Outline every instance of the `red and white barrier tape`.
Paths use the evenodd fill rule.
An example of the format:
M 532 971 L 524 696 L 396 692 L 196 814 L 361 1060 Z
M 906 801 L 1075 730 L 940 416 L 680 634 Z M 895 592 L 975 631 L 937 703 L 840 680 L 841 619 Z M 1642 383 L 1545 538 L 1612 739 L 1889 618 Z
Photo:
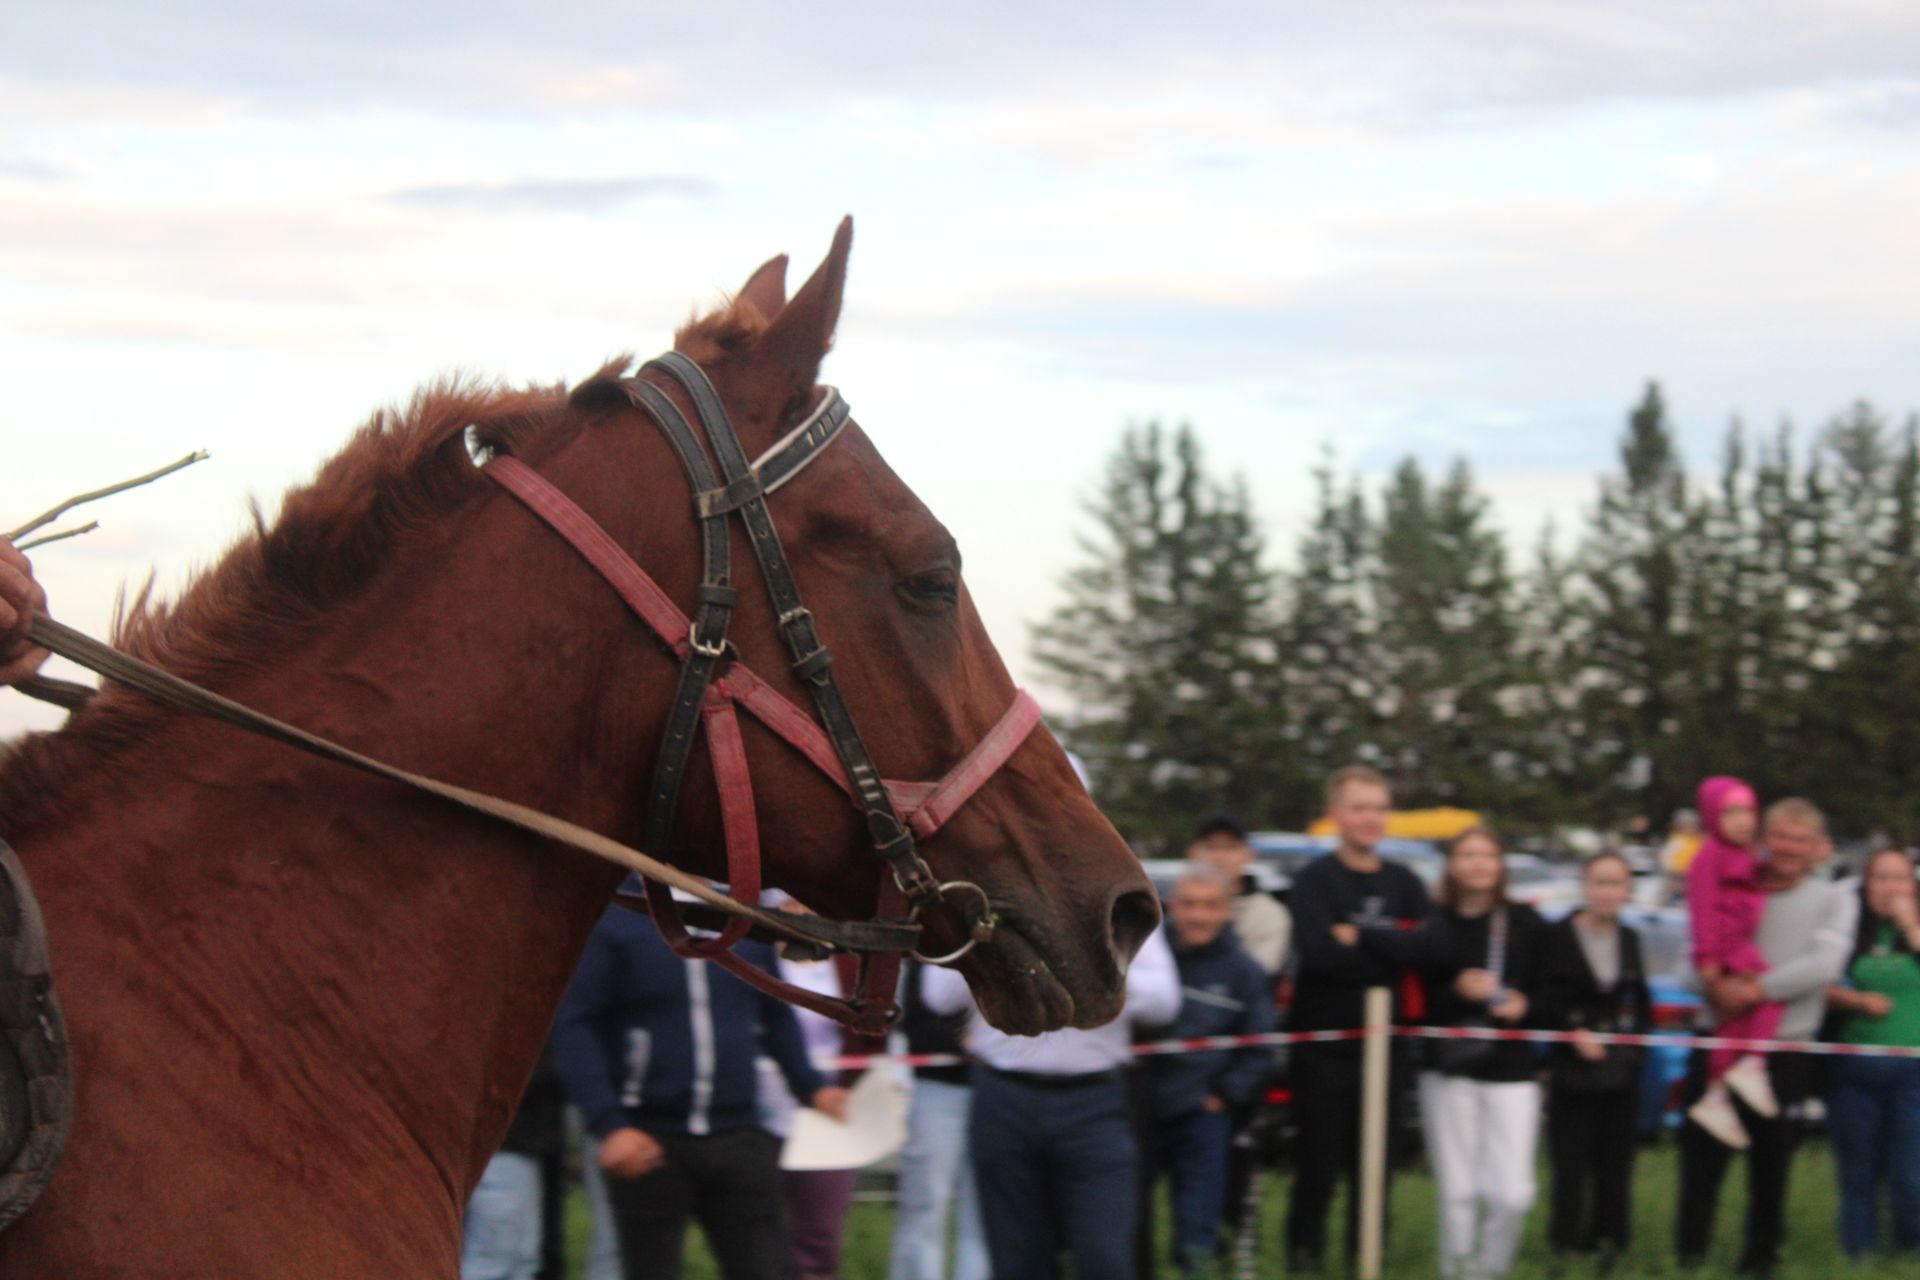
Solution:
M 1571 1043 L 1583 1040 L 1604 1044 L 1681 1047 L 1709 1049 L 1731 1049 L 1759 1054 L 1795 1052 L 1813 1055 L 1920 1058 L 1920 1047 L 1861 1045 L 1828 1042 L 1775 1040 L 1696 1035 L 1535 1031 L 1474 1027 L 1415 1027 L 1394 1027 L 1394 1035 L 1433 1039 L 1469 1039 L 1547 1043 Z
M 1389 1031 L 1395 1037 L 1434 1039 L 1477 1039 L 1542 1043 L 1572 1043 L 1584 1040 L 1594 1043 L 1707 1049 L 1728 1048 L 1763 1054 L 1791 1052 L 1828 1056 L 1920 1058 L 1920 1047 L 1897 1047 L 1806 1041 L 1762 1040 L 1699 1035 L 1550 1031 L 1467 1027 L 1396 1026 Z M 1135 1057 L 1159 1056 L 1226 1049 L 1360 1040 L 1368 1034 L 1363 1028 L 1177 1039 L 1134 1044 L 1130 1051 Z M 861 1069 L 881 1062 L 913 1067 L 963 1066 L 972 1060 L 968 1056 L 952 1054 L 908 1054 L 900 1055 L 848 1055 L 836 1060 L 837 1069 Z

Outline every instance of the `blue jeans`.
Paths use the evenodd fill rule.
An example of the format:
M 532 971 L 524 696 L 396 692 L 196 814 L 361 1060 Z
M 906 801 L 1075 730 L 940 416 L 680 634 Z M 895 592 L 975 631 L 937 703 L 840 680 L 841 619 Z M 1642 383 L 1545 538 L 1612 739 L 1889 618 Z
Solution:
M 941 1280 L 946 1274 L 947 1219 L 950 1207 L 955 1217 L 953 1280 L 988 1280 L 989 1271 L 968 1144 L 968 1123 L 972 1093 L 971 1086 L 921 1077 L 914 1080 L 898 1182 L 898 1209 L 892 1240 L 889 1280 Z
M 542 1235 L 541 1173 L 537 1159 L 502 1151 L 492 1157 L 472 1195 L 464 1217 L 460 1280 L 532 1280 L 540 1268 Z
M 583 1280 L 620 1280 L 623 1274 L 617 1235 L 607 1192 L 605 1177 L 598 1164 L 598 1141 L 589 1133 L 582 1133 L 579 1146 L 582 1168 L 582 1181 L 592 1226 Z
M 1223 1216 L 1231 1138 L 1230 1115 L 1201 1110 L 1175 1118 L 1154 1121 L 1151 1171 L 1156 1179 L 1162 1171 L 1170 1172 L 1174 1264 L 1185 1274 L 1209 1266 L 1217 1250 L 1219 1225 Z
M 1828 1105 L 1828 1124 L 1841 1187 L 1840 1235 L 1845 1253 L 1857 1260 L 1877 1248 L 1880 1187 L 1886 1186 L 1890 1202 L 1893 1245 L 1900 1250 L 1920 1250 L 1920 1059 L 1843 1057 L 1833 1064 Z

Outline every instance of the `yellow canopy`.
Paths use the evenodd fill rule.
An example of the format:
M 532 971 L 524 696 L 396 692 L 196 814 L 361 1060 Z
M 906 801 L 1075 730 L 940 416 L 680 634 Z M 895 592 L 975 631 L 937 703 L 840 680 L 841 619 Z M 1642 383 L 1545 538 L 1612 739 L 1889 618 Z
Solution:
M 1483 820 L 1479 813 L 1454 807 L 1440 807 L 1429 809 L 1393 812 L 1389 816 L 1385 833 L 1389 838 L 1440 840 L 1452 838 Z M 1334 835 L 1334 827 L 1329 819 L 1323 817 L 1308 827 L 1308 835 Z

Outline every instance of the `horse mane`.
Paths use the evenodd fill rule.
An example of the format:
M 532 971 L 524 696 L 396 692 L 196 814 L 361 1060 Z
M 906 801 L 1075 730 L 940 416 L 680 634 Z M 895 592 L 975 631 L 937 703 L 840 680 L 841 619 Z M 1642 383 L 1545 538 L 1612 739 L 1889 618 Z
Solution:
M 512 389 L 451 377 L 419 390 L 404 408 L 378 410 L 318 472 L 312 481 L 290 490 L 270 523 L 254 501 L 253 522 L 210 567 L 196 571 L 174 602 L 155 600 L 152 577 L 131 597 L 116 604 L 112 639 L 120 649 L 202 685 L 251 668 L 261 655 L 293 638 L 363 589 L 405 536 L 457 510 L 487 485 L 459 438 L 470 424 L 489 446 L 543 454 L 565 442 L 587 419 L 569 409 L 563 387 Z M 108 688 L 57 732 L 28 735 L 10 749 L 0 747 L 0 808 L 5 830 L 17 835 L 36 823 L 88 766 L 146 738 L 171 712 L 147 699 Z M 593 380 L 616 378 L 630 361 L 623 356 L 604 367 Z
M 112 638 L 118 648 L 196 683 L 211 684 L 253 668 L 259 657 L 296 637 L 362 590 L 408 534 L 452 514 L 488 486 L 459 439 L 470 425 L 481 443 L 535 460 L 568 442 L 598 409 L 618 398 L 617 385 L 633 366 L 631 354 L 609 361 L 570 394 L 561 385 L 512 389 L 454 376 L 417 391 L 405 408 L 377 410 L 307 484 L 289 490 L 271 524 L 253 503 L 253 524 L 209 567 L 194 573 L 173 603 L 154 599 L 152 578 L 116 607 Z M 47 815 L 60 795 L 96 763 L 146 738 L 171 712 L 146 698 L 108 689 L 56 732 L 28 735 L 11 747 L 0 746 L 0 834 L 20 835 Z M 767 328 L 768 320 L 747 300 L 731 300 L 710 314 L 692 317 L 676 334 L 676 347 L 704 365 L 744 351 Z

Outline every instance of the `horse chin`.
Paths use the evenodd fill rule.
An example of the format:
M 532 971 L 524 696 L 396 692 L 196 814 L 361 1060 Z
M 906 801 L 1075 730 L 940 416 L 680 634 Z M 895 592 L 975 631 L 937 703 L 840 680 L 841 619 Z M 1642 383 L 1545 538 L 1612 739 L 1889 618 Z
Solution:
M 1090 1028 L 1106 1024 L 1119 1014 L 1124 1003 L 1124 975 L 1117 971 L 1106 981 L 1088 981 L 1070 960 L 1048 954 L 1051 949 L 1037 945 L 1017 928 L 1004 921 L 990 944 L 975 951 L 961 965 L 982 1013 L 989 1023 L 1009 1035 L 1030 1036 L 1067 1027 Z

